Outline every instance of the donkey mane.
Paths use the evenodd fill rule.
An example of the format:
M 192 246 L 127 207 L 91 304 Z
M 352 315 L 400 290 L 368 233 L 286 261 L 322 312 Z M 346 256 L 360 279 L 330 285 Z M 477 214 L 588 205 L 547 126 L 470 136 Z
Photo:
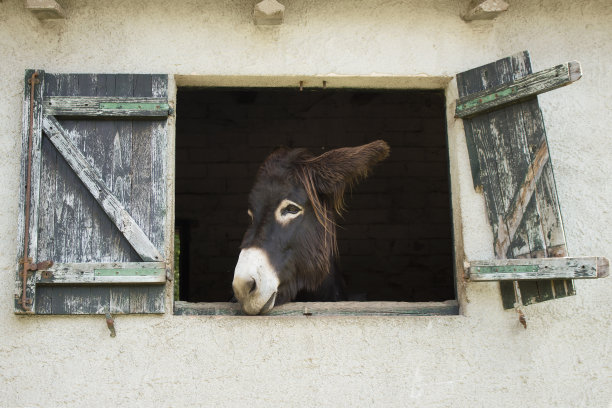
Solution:
M 308 260 L 304 263 L 301 275 L 306 290 L 315 291 L 335 267 L 335 259 L 338 255 L 335 214 L 341 216 L 345 208 L 344 196 L 347 189 L 352 190 L 353 186 L 368 176 L 368 170 L 376 163 L 386 158 L 389 154 L 389 146 L 383 141 L 376 141 L 369 144 L 357 147 L 334 149 L 316 157 L 305 148 L 290 149 L 282 147 L 274 151 L 264 162 L 259 169 L 258 176 L 272 178 L 286 176 L 288 171 L 292 180 L 302 185 L 313 208 L 317 220 L 323 228 L 316 236 L 310 237 L 300 249 L 303 260 Z M 355 161 L 367 157 L 367 161 L 356 166 Z
M 345 208 L 344 196 L 347 189 L 352 190 L 353 186 L 366 177 L 371 166 L 387 157 L 389 153 L 388 145 L 382 141 L 377 141 L 367 145 L 351 148 L 341 148 L 333 150 L 316 157 L 309 157 L 297 162 L 297 178 L 305 189 L 309 200 L 312 204 L 318 221 L 324 228 L 326 232 L 325 247 L 330 246 L 333 255 L 337 255 L 338 251 L 336 237 L 336 224 L 334 219 L 333 212 L 341 216 Z M 366 156 L 370 159 L 364 165 L 355 168 L 354 158 Z M 317 191 L 325 191 L 324 197 L 320 197 Z

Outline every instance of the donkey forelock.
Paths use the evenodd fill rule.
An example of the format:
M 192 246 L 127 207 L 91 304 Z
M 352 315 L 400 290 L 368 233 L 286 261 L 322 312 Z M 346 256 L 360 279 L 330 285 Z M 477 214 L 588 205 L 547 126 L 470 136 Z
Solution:
M 254 248 L 258 249 L 241 256 L 235 269 L 234 292 L 247 314 L 265 313 L 275 304 L 281 304 L 294 299 L 298 291 L 305 290 L 314 293 L 329 275 L 337 252 L 335 214 L 340 214 L 344 208 L 344 192 L 367 175 L 374 164 L 383 159 L 389 154 L 389 147 L 384 141 L 378 141 L 362 146 L 332 150 L 318 156 L 313 155 L 305 149 L 278 149 L 267 158 L 259 169 L 254 186 L 249 197 L 249 212 L 253 221 L 245 234 L 241 247 L 245 251 Z M 256 260 L 253 254 L 259 254 L 266 259 Z M 276 277 L 264 278 L 262 274 L 272 274 Z M 278 282 L 276 289 L 269 282 Z

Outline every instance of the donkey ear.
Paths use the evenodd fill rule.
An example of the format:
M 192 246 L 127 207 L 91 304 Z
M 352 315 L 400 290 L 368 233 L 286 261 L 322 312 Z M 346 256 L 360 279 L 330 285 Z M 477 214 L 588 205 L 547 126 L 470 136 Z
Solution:
M 313 158 L 301 162 L 302 177 L 310 187 L 317 191 L 317 193 L 333 197 L 333 204 L 338 213 L 342 208 L 342 197 L 347 187 L 351 187 L 360 180 L 366 177 L 374 165 L 388 156 L 390 149 L 386 141 L 378 140 L 362 146 L 335 149 Z

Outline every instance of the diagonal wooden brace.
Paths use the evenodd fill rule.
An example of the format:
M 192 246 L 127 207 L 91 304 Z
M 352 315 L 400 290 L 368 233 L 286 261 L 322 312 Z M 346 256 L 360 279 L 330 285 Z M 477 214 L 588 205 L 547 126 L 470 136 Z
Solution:
M 46 115 L 43 119 L 43 129 L 59 153 L 63 156 L 87 189 L 100 205 L 104 211 L 121 232 L 143 261 L 162 261 L 162 256 L 143 231 L 100 177 L 98 173 L 81 152 L 70 140 L 65 129 L 60 124 L 54 116 Z

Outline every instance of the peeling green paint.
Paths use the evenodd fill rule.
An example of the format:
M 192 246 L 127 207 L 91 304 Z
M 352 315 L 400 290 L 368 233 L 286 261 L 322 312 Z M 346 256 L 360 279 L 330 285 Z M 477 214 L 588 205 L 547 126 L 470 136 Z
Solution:
M 154 268 L 119 268 L 115 269 L 94 269 L 94 276 L 156 276 L 164 274 L 164 269 Z
M 475 268 L 475 272 L 480 274 L 495 273 L 519 273 L 538 272 L 540 266 L 536 265 L 506 265 L 502 266 L 479 266 Z
M 154 110 L 165 111 L 169 110 L 169 105 L 166 103 L 150 103 L 128 102 L 103 102 L 99 104 L 101 109 L 115 109 L 138 110 L 145 110 L 150 111 Z
M 504 89 L 492 94 L 485 95 L 481 98 L 471 100 L 463 104 L 458 105 L 456 108 L 457 112 L 467 109 L 480 105 L 488 103 L 502 97 L 506 97 L 516 92 L 517 87 L 510 87 L 505 89 Z

